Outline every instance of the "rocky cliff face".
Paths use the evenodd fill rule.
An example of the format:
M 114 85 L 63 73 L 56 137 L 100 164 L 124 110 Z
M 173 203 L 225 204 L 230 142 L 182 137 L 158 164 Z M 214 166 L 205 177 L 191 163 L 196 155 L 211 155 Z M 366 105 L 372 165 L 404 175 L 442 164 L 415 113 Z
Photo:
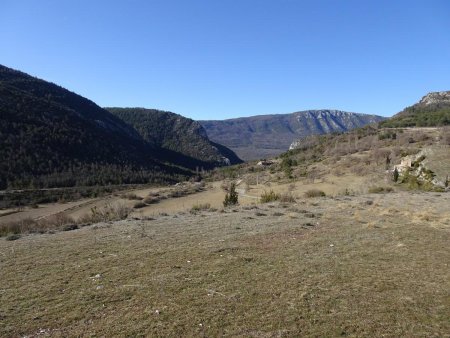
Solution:
M 419 104 L 425 105 L 436 104 L 440 103 L 443 104 L 449 104 L 450 106 L 450 91 L 443 91 L 439 92 L 433 92 L 429 93 L 420 100 Z
M 403 110 L 389 119 L 380 123 L 381 127 L 397 128 L 412 127 L 432 127 L 450 125 L 450 91 L 442 91 L 440 92 L 431 92 L 426 95 L 417 103 Z
M 449 189 L 450 161 L 450 145 L 433 145 L 424 148 L 418 153 L 414 155 L 410 155 L 403 157 L 400 164 L 393 166 L 399 174 L 399 181 L 410 185 L 410 187 L 421 186 L 429 190 L 440 189 Z
M 207 133 L 209 138 L 215 142 L 225 145 L 231 149 L 242 159 L 249 160 L 275 156 L 287 150 L 294 140 L 310 135 L 345 131 L 383 120 L 381 116 L 352 113 L 336 110 L 309 110 L 289 114 L 265 115 L 217 121 L 200 121 Z

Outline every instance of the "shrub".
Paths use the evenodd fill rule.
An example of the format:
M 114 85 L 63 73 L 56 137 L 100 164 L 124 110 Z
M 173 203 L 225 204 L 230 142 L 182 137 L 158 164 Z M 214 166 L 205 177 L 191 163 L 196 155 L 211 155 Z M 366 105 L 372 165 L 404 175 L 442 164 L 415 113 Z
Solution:
M 124 198 L 130 200 L 143 200 L 143 198 L 133 193 L 128 193 L 121 196 Z
M 304 194 L 305 197 L 309 198 L 322 197 L 326 196 L 325 192 L 322 191 L 317 189 L 313 189 L 306 191 Z
M 22 237 L 18 234 L 13 234 L 8 236 L 7 235 L 6 240 L 11 241 L 17 240 L 21 238 Z
M 142 208 L 146 206 L 147 206 L 147 204 L 141 201 L 136 203 L 135 203 L 133 207 L 133 208 L 137 209 Z
M 397 168 L 395 168 L 393 174 L 393 181 L 396 182 L 397 182 L 399 177 L 399 173 Z
M 55 228 L 53 227 L 59 228 L 68 224 L 72 224 L 75 223 L 73 219 L 65 214 L 61 213 L 57 213 L 59 214 L 52 215 L 48 217 L 41 220 L 40 223 L 41 223 L 43 227 L 50 228 Z
M 75 230 L 79 228 L 77 224 L 68 224 L 64 226 L 63 226 L 62 230 L 65 231 L 70 231 Z
M 190 213 L 194 214 L 198 212 L 203 211 L 209 210 L 211 209 L 211 205 L 209 203 L 206 203 L 202 204 L 197 204 L 193 205 L 190 211 Z
M 37 221 L 30 218 L 18 221 L 0 225 L 0 237 L 4 236 L 13 235 L 24 233 L 43 233 L 52 230 L 59 230 L 68 231 L 78 229 L 79 226 L 83 226 L 94 223 L 105 221 L 115 221 L 125 219 L 130 213 L 131 209 L 123 204 L 108 204 L 101 208 L 93 207 L 90 214 L 87 214 L 83 216 L 76 222 L 70 217 L 62 213 L 59 213 Z
M 386 193 L 393 192 L 394 190 L 394 189 L 390 187 L 375 186 L 373 187 L 369 187 L 368 192 L 371 193 Z
M 70 217 L 64 214 L 59 213 L 37 221 L 30 218 L 6 224 L 0 225 L 0 236 L 4 236 L 13 234 L 30 233 L 44 233 L 50 230 L 62 229 L 68 224 L 75 224 L 74 220 Z
M 128 217 L 129 213 L 131 212 L 131 208 L 127 207 L 125 204 L 119 203 L 114 204 L 108 204 L 101 208 L 95 207 L 91 208 L 91 213 L 86 215 L 82 216 L 79 221 L 81 223 L 96 223 L 101 222 L 122 220 Z
M 264 191 L 262 195 L 261 193 L 260 202 L 263 203 L 267 203 L 279 200 L 280 199 L 280 195 L 276 193 L 272 190 L 271 190 L 268 192 Z
M 295 203 L 296 201 L 295 197 L 290 193 L 283 193 L 285 194 L 281 194 L 279 200 L 283 203 Z
M 238 194 L 236 191 L 236 187 L 235 183 L 231 183 L 230 188 L 228 193 L 226 193 L 225 198 L 223 202 L 224 207 L 235 205 L 239 204 L 238 203 Z
M 154 204 L 160 201 L 159 197 L 155 196 L 148 196 L 142 201 L 146 204 Z

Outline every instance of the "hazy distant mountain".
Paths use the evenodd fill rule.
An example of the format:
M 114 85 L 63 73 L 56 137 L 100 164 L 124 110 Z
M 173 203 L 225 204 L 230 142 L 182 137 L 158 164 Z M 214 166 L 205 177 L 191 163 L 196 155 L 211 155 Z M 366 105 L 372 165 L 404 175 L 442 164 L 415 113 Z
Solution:
M 274 156 L 288 150 L 291 143 L 296 139 L 310 135 L 337 132 L 342 132 L 376 122 L 382 121 L 384 118 L 380 116 L 352 113 L 335 110 L 310 110 L 288 114 L 266 115 L 239 118 L 220 121 L 200 121 L 212 141 L 222 144 L 230 148 L 242 159 L 248 160 Z
M 437 126 L 450 125 L 450 91 L 443 91 L 439 92 L 433 92 L 426 95 L 417 103 L 412 106 L 406 108 L 388 120 L 381 123 L 380 126 L 385 127 L 416 127 Z
M 30 76 L 26 74 L 0 65 L 0 189 L 7 188 L 50 187 L 84 185 L 97 185 L 174 181 L 188 177 L 197 166 L 211 166 L 219 163 L 207 162 L 160 146 L 157 142 L 148 142 L 131 126 L 106 110 L 101 108 L 91 101 L 54 84 Z
M 139 108 L 105 108 L 116 116 L 130 125 L 137 131 L 144 140 L 154 146 L 177 152 L 201 161 L 205 162 L 208 167 L 241 163 L 242 161 L 229 149 L 223 146 L 210 141 L 203 127 L 198 122 L 174 113 L 159 110 Z

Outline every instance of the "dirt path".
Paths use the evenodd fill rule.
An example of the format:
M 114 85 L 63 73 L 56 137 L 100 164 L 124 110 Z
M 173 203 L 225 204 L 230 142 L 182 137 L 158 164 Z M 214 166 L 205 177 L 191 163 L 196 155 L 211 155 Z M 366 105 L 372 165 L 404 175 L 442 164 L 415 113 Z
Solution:
M 361 193 L 363 187 L 368 188 L 364 178 L 352 175 L 335 176 L 327 175 L 320 179 L 312 181 L 305 179 L 294 182 L 275 182 L 250 186 L 248 190 L 239 189 L 239 205 L 248 205 L 257 204 L 260 196 L 266 191 L 273 190 L 276 194 L 291 193 L 294 197 L 301 198 L 306 191 L 312 189 L 322 190 L 329 196 L 344 194 L 345 190 Z M 16 212 L 12 209 L 3 211 L 10 214 L 0 217 L 0 224 L 17 221 L 29 218 L 36 219 L 46 218 L 59 213 L 63 213 L 75 219 L 79 218 L 91 212 L 91 209 L 95 207 L 100 209 L 109 204 L 120 203 L 132 208 L 137 201 L 123 198 L 124 193 L 131 193 L 144 198 L 151 192 L 157 192 L 169 187 L 162 188 L 148 188 L 125 191 L 99 198 L 79 200 L 74 202 L 47 204 L 35 209 L 29 208 Z M 218 209 L 222 208 L 225 193 L 221 187 L 222 181 L 212 182 L 205 191 L 177 198 L 169 198 L 133 211 L 132 216 L 137 217 L 154 216 L 163 213 L 172 213 L 188 211 L 195 205 L 209 203 L 212 208 Z
M 71 202 L 63 203 L 56 203 L 41 205 L 37 208 L 27 208 L 21 211 L 10 214 L 4 216 L 0 216 L 0 223 L 6 223 L 18 221 L 30 218 L 35 219 L 41 219 L 58 213 L 65 212 L 73 210 L 81 209 L 84 207 L 93 203 L 99 199 L 89 199 L 87 200 L 83 200 Z

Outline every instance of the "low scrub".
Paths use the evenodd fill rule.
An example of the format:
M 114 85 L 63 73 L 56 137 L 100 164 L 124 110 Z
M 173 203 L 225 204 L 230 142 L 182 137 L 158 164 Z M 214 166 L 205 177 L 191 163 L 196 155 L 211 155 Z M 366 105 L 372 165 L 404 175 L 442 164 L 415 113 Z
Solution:
M 322 191 L 318 189 L 310 189 L 304 193 L 304 196 L 307 198 L 311 198 L 322 197 L 326 196 L 325 192 Z
M 133 193 L 129 193 L 122 195 L 122 198 L 130 200 L 143 200 L 143 197 L 141 197 Z
M 139 209 L 147 206 L 147 204 L 141 201 L 140 201 L 136 203 L 135 203 L 133 207 L 135 209 Z
M 160 200 L 161 199 L 157 196 L 147 196 L 143 201 L 144 203 L 148 205 L 158 203 Z
M 193 205 L 190 211 L 190 213 L 194 214 L 199 212 L 204 211 L 211 210 L 211 206 L 210 203 L 205 203 L 203 204 L 197 204 Z
M 18 221 L 0 225 L 0 237 L 20 234 L 27 233 L 43 233 L 54 230 L 64 230 L 68 225 L 72 225 L 76 223 L 72 218 L 67 216 L 63 214 L 56 214 L 46 218 L 38 220 L 34 220 L 30 218 L 25 219 Z
M 12 241 L 20 239 L 22 237 L 18 234 L 10 234 L 12 235 L 8 235 L 6 238 L 7 241 Z
M 263 194 L 261 194 L 260 198 L 260 202 L 263 203 L 267 203 L 277 201 L 280 199 L 280 194 L 275 193 L 273 190 L 268 191 L 270 192 L 264 191 Z
M 101 208 L 95 207 L 91 208 L 91 213 L 87 214 L 80 218 L 79 222 L 82 223 L 89 224 L 101 222 L 114 221 L 122 220 L 128 217 L 132 209 L 121 203 L 117 203 L 115 204 L 108 204 Z
M 290 193 L 285 193 L 280 195 L 279 201 L 283 203 L 295 203 L 296 201 L 295 197 Z
M 395 190 L 391 187 L 376 186 L 372 187 L 369 187 L 368 192 L 371 193 L 389 193 L 394 191 Z
M 0 224 L 0 237 L 22 234 L 39 233 L 44 233 L 52 231 L 68 231 L 78 229 L 77 227 L 100 222 L 115 221 L 125 219 L 131 211 L 132 209 L 122 204 L 109 204 L 101 208 L 93 207 L 90 213 L 83 216 L 77 221 L 67 215 L 60 213 L 38 220 L 34 220 L 30 218 L 4 224 Z

